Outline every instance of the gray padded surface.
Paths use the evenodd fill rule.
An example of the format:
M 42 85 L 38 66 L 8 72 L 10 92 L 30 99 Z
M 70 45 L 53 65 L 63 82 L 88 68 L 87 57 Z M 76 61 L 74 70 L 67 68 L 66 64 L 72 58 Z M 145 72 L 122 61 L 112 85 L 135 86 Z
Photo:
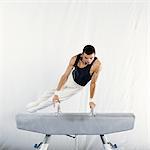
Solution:
M 17 128 L 20 129 L 35 132 L 46 134 L 55 135 L 64 135 L 68 134 L 73 135 L 77 134 L 78 135 L 98 135 L 107 134 L 111 133 L 124 131 L 128 130 L 133 129 L 134 125 L 134 121 L 135 119 L 134 114 L 128 113 L 97 113 L 95 117 L 91 116 L 90 117 L 88 113 L 64 113 L 60 116 L 57 116 L 52 113 L 20 113 L 16 115 L 16 120 Z

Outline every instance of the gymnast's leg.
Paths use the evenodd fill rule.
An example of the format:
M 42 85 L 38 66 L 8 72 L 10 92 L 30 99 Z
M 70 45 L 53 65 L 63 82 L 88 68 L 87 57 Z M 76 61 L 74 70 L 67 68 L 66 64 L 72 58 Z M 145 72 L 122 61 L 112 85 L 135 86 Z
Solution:
M 64 89 L 60 90 L 59 95 L 59 101 L 62 102 L 67 100 L 77 93 L 81 90 L 81 88 L 79 89 L 80 88 L 65 87 Z M 45 108 L 50 106 L 54 104 L 52 98 L 53 98 L 53 94 L 51 97 L 46 100 L 45 99 L 41 101 L 38 101 L 38 103 L 35 103 L 37 104 L 27 109 L 27 111 L 32 113 Z
M 37 106 L 41 103 L 48 100 L 54 93 L 55 89 L 51 89 L 53 90 L 48 90 L 43 93 L 37 100 L 29 103 L 26 107 L 27 109 L 31 109 L 33 107 Z
M 47 91 L 36 101 L 28 104 L 27 107 L 27 111 L 30 112 L 36 112 L 36 111 L 47 107 L 52 105 L 53 103 L 54 105 L 52 98 L 53 100 L 53 98 L 55 91 L 56 90 L 50 90 L 52 91 Z M 64 86 L 59 92 L 58 97 L 59 97 L 59 101 L 61 102 L 65 100 L 67 100 L 74 95 L 83 89 L 83 86 L 81 86 L 74 82 L 73 77 L 72 79 L 72 75 L 70 75 L 68 79 L 68 80 Z

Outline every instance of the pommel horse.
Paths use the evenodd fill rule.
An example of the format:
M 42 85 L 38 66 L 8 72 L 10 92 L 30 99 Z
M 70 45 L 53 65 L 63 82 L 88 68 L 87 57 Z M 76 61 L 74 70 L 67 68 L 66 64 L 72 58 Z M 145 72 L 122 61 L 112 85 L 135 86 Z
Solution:
M 65 135 L 75 139 L 75 150 L 79 150 L 78 149 L 77 135 L 99 135 L 101 140 L 103 144 L 104 150 L 118 150 L 117 145 L 112 143 L 108 141 L 105 135 L 106 134 L 108 134 L 130 130 L 134 128 L 134 124 L 135 118 L 134 114 L 130 113 L 95 113 L 92 109 L 90 113 L 60 113 L 60 105 L 57 105 L 58 108 L 56 113 L 18 113 L 16 116 L 16 120 L 17 128 L 19 129 L 45 134 L 43 141 L 38 144 L 35 144 L 34 147 L 37 150 L 48 150 L 48 145 L 49 147 L 48 141 L 52 134 L 53 135 Z

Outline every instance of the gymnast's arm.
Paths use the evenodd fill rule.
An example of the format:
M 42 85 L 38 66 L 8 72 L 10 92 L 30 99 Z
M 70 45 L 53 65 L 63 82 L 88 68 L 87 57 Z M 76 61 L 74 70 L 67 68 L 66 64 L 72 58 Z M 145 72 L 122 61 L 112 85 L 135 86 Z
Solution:
M 66 82 L 68 78 L 68 77 L 70 74 L 74 66 L 73 66 L 75 62 L 76 58 L 76 56 L 73 56 L 70 61 L 68 66 L 67 67 L 66 71 L 64 73 L 61 77 L 60 79 L 57 87 L 56 90 L 56 91 L 60 92 L 58 91 L 61 90 L 63 86 Z M 53 103 L 55 101 L 59 101 L 59 98 L 57 94 L 55 94 L 53 98 Z
M 91 79 L 90 88 L 90 99 L 89 104 L 90 108 L 94 108 L 96 106 L 95 101 L 93 101 L 94 94 L 95 92 L 96 84 L 97 78 L 98 80 L 99 73 L 101 69 L 101 64 L 99 60 L 95 63 L 94 67 L 94 71 Z

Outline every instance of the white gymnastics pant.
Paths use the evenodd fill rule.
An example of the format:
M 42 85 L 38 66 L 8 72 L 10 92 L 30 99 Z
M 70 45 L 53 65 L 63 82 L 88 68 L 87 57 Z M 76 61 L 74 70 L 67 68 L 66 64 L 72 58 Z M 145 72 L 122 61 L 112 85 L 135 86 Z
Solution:
M 30 103 L 26 106 L 28 112 L 35 112 L 39 110 L 47 107 L 53 104 L 52 100 L 53 94 L 54 96 L 55 89 L 51 89 L 53 90 L 48 90 L 41 95 L 37 100 Z M 60 102 L 65 101 L 63 100 L 68 100 L 69 98 L 77 93 L 83 89 L 83 86 L 78 85 L 73 79 L 72 74 L 72 72 L 69 77 L 68 78 L 68 79 L 63 88 L 64 89 L 61 89 L 58 93 L 59 98 Z

